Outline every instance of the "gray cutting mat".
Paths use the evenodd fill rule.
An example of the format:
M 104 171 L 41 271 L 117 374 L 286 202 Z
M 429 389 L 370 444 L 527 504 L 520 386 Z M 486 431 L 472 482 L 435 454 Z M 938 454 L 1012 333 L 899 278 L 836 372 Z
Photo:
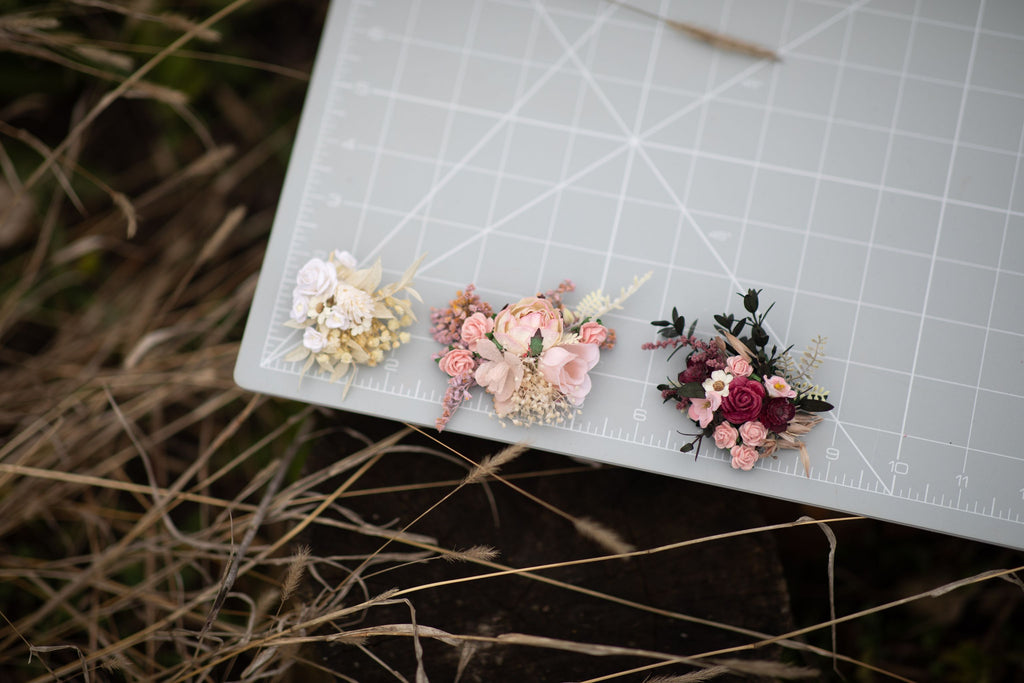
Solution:
M 1024 548 L 1024 458 L 1016 430 L 1024 410 L 1024 183 L 1021 162 L 1024 116 L 1024 4 L 1016 0 L 827 1 L 823 0 L 635 0 L 637 7 L 777 47 L 781 63 L 716 51 L 645 15 L 599 0 L 334 0 L 236 370 L 238 383 L 253 390 L 430 426 L 438 415 L 447 380 L 431 360 L 427 305 L 443 306 L 455 291 L 474 281 L 484 299 L 498 306 L 572 278 L 581 294 L 599 287 L 614 293 L 635 274 L 654 273 L 622 313 L 605 319 L 618 330 L 619 346 L 603 355 L 581 417 L 566 427 L 504 428 L 488 414 L 490 400 L 479 388 L 448 429 L 692 479 Z M 808 480 L 794 451 L 747 472 L 733 471 L 722 453 L 706 446 L 698 460 L 677 451 L 691 425 L 662 403 L 654 385 L 678 371 L 680 359 L 638 349 L 674 304 L 708 334 L 714 313 L 741 308 L 736 292 L 763 287 L 763 301 L 778 301 L 769 319 L 773 339 L 802 348 L 816 333 L 829 337 L 828 358 L 815 380 L 830 389 L 837 408 L 807 439 L 813 466 Z M 362 369 L 350 392 L 315 375 L 299 381 L 300 364 L 282 360 L 300 338 L 285 326 L 295 274 L 305 261 L 336 248 L 351 250 L 366 264 L 380 256 L 393 277 L 424 251 L 428 254 L 416 282 L 426 301 L 412 340 L 379 368 Z

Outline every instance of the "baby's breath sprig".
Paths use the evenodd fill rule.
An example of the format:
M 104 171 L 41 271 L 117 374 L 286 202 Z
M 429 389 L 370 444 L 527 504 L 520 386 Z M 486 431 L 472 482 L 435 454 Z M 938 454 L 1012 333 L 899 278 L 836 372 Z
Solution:
M 613 310 L 621 310 L 624 302 L 639 290 L 652 276 L 654 272 L 650 271 L 642 276 L 634 276 L 632 283 L 627 287 L 621 288 L 619 296 L 614 300 L 609 296 L 604 294 L 602 290 L 597 290 L 584 297 L 578 304 L 573 313 L 577 320 L 588 319 L 596 320 Z

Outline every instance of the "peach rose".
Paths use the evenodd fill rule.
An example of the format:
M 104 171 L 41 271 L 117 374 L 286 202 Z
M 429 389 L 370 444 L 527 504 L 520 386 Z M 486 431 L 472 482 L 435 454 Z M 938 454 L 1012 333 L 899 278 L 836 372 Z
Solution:
M 465 319 L 461 328 L 460 335 L 461 339 L 467 346 L 470 351 L 475 351 L 476 343 L 479 339 L 483 338 L 494 329 L 494 319 L 479 312 L 477 312 Z
M 713 433 L 714 440 L 717 447 L 723 449 L 729 449 L 736 444 L 738 436 L 738 432 L 732 425 L 723 422 L 716 427 Z
M 579 331 L 579 343 L 588 344 L 594 344 L 601 345 L 608 337 L 608 329 L 599 323 L 591 321 L 583 324 Z
M 736 445 L 731 448 L 730 452 L 732 457 L 731 462 L 731 466 L 735 469 L 750 470 L 758 460 L 759 456 L 758 452 L 753 448 L 747 445 Z
M 439 368 L 450 376 L 454 377 L 464 373 L 474 371 L 477 365 L 474 355 L 471 351 L 463 349 L 452 349 L 439 360 Z
M 765 441 L 768 435 L 768 429 L 759 421 L 749 421 L 740 426 L 739 434 L 744 444 L 753 447 L 761 446 Z
M 581 405 L 591 388 L 591 381 L 587 373 L 598 363 L 600 352 L 596 344 L 569 344 L 550 348 L 541 355 L 538 366 L 545 379 L 552 384 L 558 386 L 560 392 L 567 396 L 574 405 Z
M 542 341 L 542 352 L 548 350 L 557 342 L 563 331 L 562 318 L 547 299 L 536 297 L 527 297 L 499 312 L 494 320 L 493 336 L 504 349 L 521 357 L 529 354 L 531 341 L 539 331 Z
M 753 370 L 753 369 L 749 362 L 744 359 L 740 356 L 731 356 L 726 359 L 726 365 L 729 372 L 735 376 L 749 377 Z

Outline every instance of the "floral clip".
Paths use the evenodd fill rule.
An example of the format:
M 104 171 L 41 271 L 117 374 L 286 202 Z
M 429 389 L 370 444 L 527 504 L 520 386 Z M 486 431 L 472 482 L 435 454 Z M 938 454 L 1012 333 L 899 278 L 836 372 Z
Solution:
M 416 321 L 409 298 L 398 298 L 403 291 L 418 301 L 423 301 L 417 291 L 412 288 L 412 279 L 423 258 L 417 259 L 397 282 L 381 286 L 382 268 L 380 259 L 370 268 L 358 269 L 355 257 L 350 252 L 334 250 L 326 262 L 318 258 L 311 258 L 298 272 L 290 317 L 285 326 L 304 330 L 302 343 L 287 354 L 285 360 L 291 362 L 306 360 L 301 371 L 303 376 L 315 363 L 322 372 L 330 373 L 330 381 L 334 382 L 348 374 L 349 378 L 345 388 L 346 396 L 359 365 L 376 366 L 382 361 L 385 353 L 411 340 L 409 333 L 401 330 Z
M 534 423 L 556 424 L 571 420 L 592 388 L 589 373 L 599 361 L 600 349 L 612 349 L 615 342 L 615 332 L 602 323 L 601 316 L 616 309 L 650 277 L 650 272 L 623 289 L 614 301 L 599 290 L 585 296 L 573 310 L 563 304 L 563 295 L 576 289 L 573 283 L 566 279 L 556 289 L 507 305 L 495 314 L 491 306 L 476 295 L 472 284 L 458 294 L 445 309 L 431 309 L 432 336 L 445 348 L 434 356 L 441 370 L 449 376 L 441 417 L 436 420 L 437 430 L 442 431 L 462 402 L 471 398 L 468 390 L 478 385 L 493 396 L 494 412 L 501 420 L 508 419 L 516 426 L 527 426 Z
M 764 328 L 764 320 L 774 303 L 763 314 L 758 314 L 760 290 L 750 289 L 742 298 L 748 315 L 738 320 L 732 315 L 717 315 L 715 329 L 721 334 L 707 343 L 694 336 L 695 320 L 687 331 L 685 319 L 673 307 L 671 320 L 652 321 L 664 339 L 642 345 L 645 350 L 673 348 L 673 353 L 684 347 L 690 348 L 685 367 L 676 378 L 658 386 L 664 401 L 674 400 L 676 408 L 702 429 L 680 451 L 699 450 L 704 437 L 712 437 L 716 446 L 730 452 L 732 468 L 750 470 L 760 457 L 774 457 L 777 449 L 798 449 L 806 473 L 809 477 L 810 461 L 805 444 L 799 439 L 823 419 L 813 413 L 830 411 L 834 407 L 826 401 L 829 392 L 812 383 L 812 374 L 821 365 L 826 338 L 816 337 L 797 362 L 791 357 L 789 347 L 780 352 L 773 344 L 769 350 L 769 337 Z

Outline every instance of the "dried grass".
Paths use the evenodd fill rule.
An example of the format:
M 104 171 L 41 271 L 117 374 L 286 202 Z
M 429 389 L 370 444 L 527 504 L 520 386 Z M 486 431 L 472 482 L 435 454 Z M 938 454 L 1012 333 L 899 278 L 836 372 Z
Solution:
M 271 125 L 227 84 L 203 116 L 224 119 L 205 124 L 169 86 L 142 81 L 169 57 L 262 70 L 279 78 L 282 101 L 299 101 L 303 70 L 246 58 L 181 50 L 190 39 L 220 40 L 217 23 L 248 3 L 238 0 L 202 20 L 170 16 L 149 2 L 147 12 L 97 0 L 77 0 L 74 4 L 121 26 L 122 38 L 57 29 L 80 17 L 45 11 L 0 16 L 0 49 L 85 75 L 68 125 L 57 141 L 41 139 L 22 118 L 48 96 L 27 92 L 0 123 L 4 202 L 0 207 L 1 234 L 13 253 L 0 268 L 0 611 L 0 668 L 6 680 L 103 679 L 108 676 L 150 681 L 282 678 L 323 669 L 312 648 L 343 643 L 375 664 L 374 678 L 406 679 L 370 647 L 379 638 L 411 638 L 418 682 L 426 680 L 432 663 L 422 642 L 434 640 L 458 651 L 459 676 L 482 648 L 555 650 L 582 658 L 627 656 L 647 663 L 590 680 L 614 680 L 670 666 L 683 672 L 652 681 L 698 681 L 733 673 L 798 679 L 814 672 L 776 661 L 716 659 L 773 644 L 878 673 L 879 666 L 800 641 L 806 634 L 1001 577 L 1020 584 L 1019 567 L 983 573 L 782 634 L 763 633 L 577 586 L 547 575 L 551 570 L 673 552 L 685 547 L 821 523 L 810 519 L 636 550 L 592 511 L 569 513 L 528 491 L 515 480 L 565 475 L 580 468 L 505 475 L 499 469 L 524 453 L 513 445 L 478 463 L 444 442 L 430 445 L 408 427 L 372 440 L 319 468 L 294 465 L 337 430 L 320 410 L 247 394 L 233 385 L 232 368 L 271 213 L 266 181 L 253 180 L 266 162 L 283 159 L 296 120 Z M 721 630 L 735 638 L 736 646 L 711 652 L 665 652 L 516 633 L 451 633 L 416 620 L 416 597 L 437 589 L 522 579 L 602 600 L 610 610 L 648 612 Z M 455 493 L 477 484 L 505 486 L 609 553 L 519 568 L 497 562 L 500 550 L 479 544 L 459 551 L 416 529 L 440 506 L 459 504 Z M 145 153 L 128 168 L 97 172 L 104 150 L 91 144 L 106 112 L 117 104 L 141 116 L 175 119 L 192 142 L 179 155 L 160 139 L 140 141 Z M 401 527 L 370 522 L 342 503 L 348 499 L 435 489 L 437 501 Z M 462 464 L 465 478 L 363 486 L 367 475 L 401 452 Z M 436 560 L 451 561 L 480 572 L 439 581 L 409 582 L 372 596 L 367 581 Z M 305 544 L 313 528 L 337 530 L 374 548 L 336 555 Z M 168 42 L 162 49 L 130 42 L 133 22 L 157 23 Z M 392 606 L 405 610 L 408 621 L 360 626 L 361 621 Z M 151 59 L 129 73 L 134 54 L 150 52 Z M 251 128 L 215 134 L 224 120 Z M 92 88 L 114 80 L 115 86 L 97 98 Z M 836 539 L 830 533 L 830 579 Z M 146 101 L 125 103 L 123 98 L 142 94 Z

